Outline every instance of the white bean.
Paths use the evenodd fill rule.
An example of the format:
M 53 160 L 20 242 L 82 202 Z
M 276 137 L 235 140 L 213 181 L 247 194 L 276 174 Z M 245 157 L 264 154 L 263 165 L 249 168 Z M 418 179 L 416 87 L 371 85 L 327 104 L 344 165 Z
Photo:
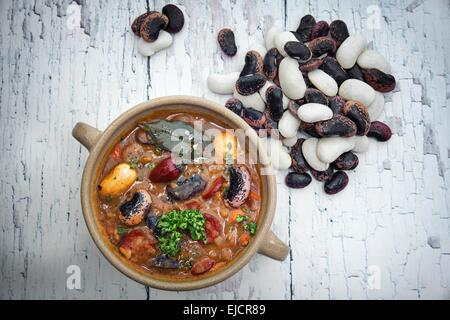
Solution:
M 295 100 L 303 98 L 306 90 L 306 84 L 304 80 L 303 76 L 299 68 L 298 60 L 289 57 L 285 57 L 281 62 L 279 66 L 279 77 L 281 88 L 284 94 L 289 98 Z
M 282 141 L 283 145 L 285 145 L 287 147 L 293 147 L 296 143 L 298 139 L 297 140 L 297 136 L 293 136 L 293 137 L 283 139 Z
M 266 106 L 264 100 L 263 100 L 258 92 L 256 92 L 250 95 L 246 96 L 244 96 L 238 93 L 235 88 L 233 95 L 233 96 L 242 102 L 243 106 L 247 108 L 252 108 L 261 112 L 264 112 Z
M 275 41 L 275 45 L 277 49 L 282 56 L 286 57 L 288 56 L 284 49 L 284 46 L 287 42 L 292 41 L 298 41 L 294 34 L 291 32 L 281 32 L 276 35 L 274 41 Z
M 316 103 L 308 103 L 301 105 L 297 111 L 298 116 L 302 121 L 310 123 L 327 120 L 331 119 L 333 117 L 333 113 L 331 109 L 327 106 L 322 104 Z
M 355 145 L 355 141 L 352 137 L 348 138 L 344 137 L 328 137 L 324 138 L 320 138 L 317 147 L 317 157 L 323 162 L 330 163 L 334 161 L 342 154 L 353 149 Z
M 362 103 L 366 106 L 370 105 L 375 99 L 375 90 L 370 86 L 366 83 L 360 80 L 354 79 L 349 79 L 344 81 L 341 85 L 339 89 L 339 95 L 346 100 L 354 100 L 358 101 Z
M 308 77 L 311 82 L 315 87 L 326 95 L 329 96 L 334 96 L 337 94 L 338 90 L 338 86 L 335 80 L 329 75 L 322 70 L 321 69 L 317 69 L 312 71 L 308 72 Z
M 275 42 L 274 40 L 276 35 L 282 32 L 282 28 L 276 25 L 274 25 L 270 28 L 269 28 L 265 36 L 265 45 L 267 50 L 269 50 L 272 48 L 276 47 Z
M 300 124 L 300 120 L 296 117 L 289 111 L 285 111 L 280 119 L 278 124 L 278 128 L 282 136 L 288 138 L 295 137 L 298 131 Z
M 291 165 L 292 160 L 288 152 L 280 140 L 268 138 L 265 138 L 261 140 L 264 144 L 271 162 L 273 168 L 279 170 L 287 170 Z
M 383 111 L 384 107 L 384 95 L 381 93 L 376 91 L 375 94 L 375 98 L 373 102 L 369 105 L 367 106 L 367 110 L 371 121 L 377 120 Z
M 367 151 L 369 147 L 370 142 L 368 137 L 366 136 L 356 136 L 352 137 L 355 143 L 355 144 L 352 150 L 350 150 L 356 153 L 363 153 Z
M 347 39 L 346 38 L 338 49 L 336 53 L 336 58 L 339 63 L 344 69 L 348 69 L 352 68 L 355 64 L 359 56 L 365 49 L 367 45 L 367 41 L 365 37 L 359 34 L 349 36 Z
M 326 163 L 320 160 L 317 156 L 317 147 L 319 140 L 320 139 L 314 138 L 308 138 L 303 142 L 302 147 L 302 152 L 305 159 L 308 164 L 315 170 L 320 171 L 324 171 L 328 169 L 330 163 Z
M 388 62 L 382 55 L 375 51 L 370 49 L 367 49 L 360 54 L 357 60 L 357 63 L 361 68 L 368 69 L 374 68 L 389 74 L 391 70 L 390 64 Z
M 156 53 L 162 50 L 167 48 L 172 44 L 173 40 L 172 36 L 167 32 L 163 30 L 161 30 L 158 37 L 156 41 L 152 42 L 147 42 L 141 38 L 139 38 L 138 45 L 138 50 L 142 55 L 147 56 L 151 56 Z
M 214 73 L 209 75 L 207 79 L 207 84 L 209 89 L 213 92 L 219 94 L 233 94 L 235 87 L 236 82 L 239 77 L 239 72 L 230 72 L 232 73 L 222 74 Z

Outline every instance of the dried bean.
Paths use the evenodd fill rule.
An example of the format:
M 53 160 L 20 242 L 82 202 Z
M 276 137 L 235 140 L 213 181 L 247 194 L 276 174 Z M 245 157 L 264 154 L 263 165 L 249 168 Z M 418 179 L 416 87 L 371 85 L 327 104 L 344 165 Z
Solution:
M 356 134 L 362 136 L 366 135 L 369 130 L 370 126 L 370 118 L 366 108 L 364 105 L 357 101 L 350 101 L 352 100 L 346 102 L 343 109 L 343 114 L 352 120 L 356 124 L 357 130 Z
M 265 43 L 265 47 L 269 50 L 275 47 L 275 41 L 274 43 L 275 36 L 281 32 L 282 32 L 282 30 L 279 26 L 275 25 L 272 25 L 274 26 L 270 27 L 265 35 L 265 39 L 264 37 Z
M 303 77 L 301 72 L 298 66 L 298 61 L 294 59 L 289 57 L 285 57 L 281 62 L 279 68 L 280 85 L 285 95 L 289 98 L 294 100 L 303 98 L 306 88 L 306 84 Z
M 319 171 L 312 169 L 310 170 L 312 175 L 316 180 L 321 182 L 328 181 L 332 176 L 334 172 L 334 170 L 332 166 L 329 166 L 327 170 L 323 171 Z
M 308 78 L 313 85 L 318 89 L 328 96 L 335 96 L 338 92 L 338 85 L 334 79 L 329 75 L 322 70 L 321 69 L 317 69 L 312 71 L 308 72 Z
M 305 103 L 305 101 L 301 100 L 289 100 L 288 107 L 288 111 L 291 112 L 292 115 L 297 117 L 297 113 L 300 106 L 301 105 Z
M 355 145 L 351 151 L 357 153 L 362 153 L 367 151 L 369 147 L 369 138 L 366 136 L 354 136 L 353 139 L 355 143 Z
M 350 151 L 349 151 L 340 155 L 333 163 L 333 167 L 337 170 L 352 170 L 356 168 L 358 166 L 359 162 L 357 155 L 356 155 Z
M 312 179 L 310 175 L 306 173 L 301 173 L 291 172 L 285 177 L 285 182 L 288 187 L 297 189 L 306 187 L 307 186 L 311 183 Z
M 169 22 L 165 30 L 170 33 L 175 33 L 180 32 L 184 25 L 184 17 L 183 13 L 177 6 L 172 4 L 167 4 L 169 5 L 165 5 L 162 9 L 162 13 L 168 17 L 169 21 Z
M 383 72 L 377 69 L 364 69 L 362 70 L 365 82 L 369 84 L 374 90 L 381 92 L 390 92 L 395 88 L 396 82 L 395 78 L 391 75 Z
M 320 21 L 313 25 L 311 32 L 311 40 L 324 36 L 327 36 L 329 31 L 329 26 L 327 22 L 325 21 Z
M 361 70 L 357 64 L 355 64 L 352 68 L 348 69 L 347 68 L 347 73 L 350 79 L 356 79 L 361 81 L 365 81 L 364 80 L 363 74 Z
M 302 62 L 299 66 L 300 71 L 305 72 L 309 72 L 317 69 L 322 65 L 323 61 L 323 59 L 317 58 L 313 58 L 308 61 L 309 62 L 303 63 Z
M 242 116 L 243 118 L 252 128 L 257 129 L 263 128 L 264 125 L 266 121 L 266 117 L 265 114 L 259 111 L 252 108 L 245 108 L 244 107 Z
M 349 35 L 348 29 L 345 23 L 341 20 L 334 20 L 330 25 L 330 34 L 332 38 L 336 41 L 338 47 L 339 46 L 349 37 Z
M 372 137 L 379 141 L 383 141 L 381 142 L 387 141 L 391 138 L 392 134 L 392 132 L 388 125 L 382 122 L 378 121 L 375 121 L 371 123 L 369 131 L 367 135 L 368 137 Z
M 353 149 L 355 144 L 353 137 L 324 137 L 326 138 L 321 138 L 318 142 L 316 151 L 318 159 L 325 163 L 331 163 L 337 159 L 342 153 L 349 151 Z
M 140 29 L 143 22 L 150 14 L 155 12 L 156 11 L 152 11 L 139 15 L 141 16 L 136 17 L 131 26 L 132 30 L 134 34 L 140 37 Z
M 327 57 L 325 58 L 324 58 L 323 62 L 320 68 L 322 70 L 333 78 L 339 86 L 346 80 L 349 78 L 347 73 L 339 64 L 335 58 L 331 57 Z
M 310 60 L 312 56 L 312 54 L 310 50 L 307 46 L 300 42 L 296 41 L 289 41 L 284 45 L 284 49 L 287 54 L 288 55 L 292 58 L 299 60 L 301 62 L 306 62 Z
M 283 137 L 290 138 L 295 137 L 298 131 L 300 125 L 300 121 L 297 116 L 292 115 L 290 111 L 285 111 L 279 121 L 278 126 L 280 132 Z
M 333 175 L 329 180 L 325 182 L 324 189 L 325 192 L 330 195 L 335 194 L 341 191 L 347 186 L 349 179 L 347 174 L 343 171 L 336 171 Z
M 332 110 L 327 106 L 322 104 L 314 103 L 306 103 L 301 106 L 298 110 L 298 116 L 302 121 L 312 123 L 327 120 L 332 118 L 333 116 Z
M 276 76 L 278 72 L 278 63 L 279 55 L 280 55 L 277 49 L 275 48 L 271 48 L 271 49 L 267 51 L 266 55 L 264 56 L 263 65 L 263 70 L 264 74 L 269 80 L 273 80 Z
M 365 49 L 367 45 L 367 41 L 365 37 L 361 35 L 356 34 L 348 37 L 341 45 L 338 49 L 336 53 L 336 58 L 339 63 L 344 69 L 348 69 L 352 68 L 355 64 L 358 57 Z
M 266 91 L 266 99 L 271 118 L 275 121 L 279 121 L 281 118 L 283 114 L 284 109 L 283 106 L 283 93 L 281 89 L 279 87 L 275 86 L 270 86 Z
M 357 62 L 358 66 L 364 69 L 377 69 L 385 73 L 389 74 L 391 70 L 390 65 L 387 61 L 382 55 L 377 52 L 373 50 L 368 49 L 363 52 L 360 55 L 357 60 Z
M 301 121 L 300 128 L 305 134 L 306 134 L 312 137 L 318 138 L 322 137 L 316 132 L 315 128 L 315 124 L 314 123 L 302 122 Z
M 225 107 L 239 116 L 242 116 L 243 111 L 244 107 L 241 101 L 235 98 L 231 98 L 227 100 L 225 104 Z
M 235 84 L 239 77 L 239 72 L 233 72 L 226 74 L 210 74 L 207 79 L 207 84 L 209 89 L 213 92 L 219 94 L 232 94 L 235 89 Z
M 329 165 L 329 163 L 324 162 L 318 158 L 316 150 L 317 150 L 319 139 L 315 138 L 308 138 L 303 142 L 302 147 L 302 152 L 305 159 L 309 166 L 313 169 L 319 171 L 324 171 L 328 169 Z
M 157 12 L 152 12 L 145 18 L 141 25 L 140 30 L 140 36 L 147 42 L 152 42 L 157 41 L 160 31 L 167 27 L 169 21 L 167 16 L 161 13 Z
M 336 135 L 343 137 L 350 137 L 355 135 L 357 131 L 356 124 L 351 120 L 343 115 L 337 114 L 332 118 L 328 120 L 316 123 L 315 126 L 315 130 L 317 134 L 323 137 L 327 137 Z
M 309 42 L 311 39 L 311 35 L 312 29 L 316 22 L 315 21 L 314 17 L 310 15 L 306 15 L 301 19 L 298 29 L 297 27 L 296 33 L 299 35 L 302 42 Z
M 267 81 L 264 75 L 260 74 L 252 74 L 250 75 L 242 76 L 237 80 L 236 85 L 236 89 L 239 94 L 246 96 L 253 94 L 260 90 L 264 85 Z
M 295 35 L 290 32 L 281 32 L 275 36 L 275 43 L 276 47 L 281 55 L 284 57 L 288 56 L 284 48 L 286 43 L 289 42 L 298 42 L 295 36 Z
M 319 57 L 325 54 L 334 54 L 336 51 L 336 45 L 335 41 L 331 38 L 325 37 L 319 37 L 309 42 L 308 46 L 310 49 L 313 55 L 313 57 Z
M 306 173 L 310 168 L 305 159 L 303 156 L 302 149 L 302 145 L 305 140 L 301 138 L 297 140 L 296 144 L 291 148 L 290 155 L 292 159 L 292 164 L 291 166 L 294 171 L 298 173 Z
M 240 78 L 241 77 L 258 73 L 263 73 L 263 59 L 259 52 L 255 51 L 256 50 L 251 50 L 246 53 L 244 66 L 240 74 Z
M 139 39 L 138 44 L 138 52 L 145 56 L 151 56 L 156 53 L 164 49 L 169 47 L 172 43 L 173 39 L 169 32 L 162 30 L 159 33 L 158 39 L 152 42 L 148 42 L 146 41 L 142 38 Z
M 308 103 L 318 103 L 326 105 L 328 105 L 328 98 L 320 91 L 316 89 L 312 88 L 308 88 L 305 92 L 305 98 Z
M 341 97 L 340 96 L 337 96 L 329 98 L 329 106 L 332 110 L 334 115 L 341 114 L 342 114 L 342 110 L 345 104 L 345 100 Z
M 264 111 L 266 107 L 265 103 L 258 92 L 256 92 L 250 95 L 246 96 L 239 94 L 236 89 L 235 89 L 233 93 L 233 97 L 236 98 L 241 101 L 245 108 L 252 108 L 261 112 L 265 112 Z
M 369 114 L 369 116 L 371 120 L 372 121 L 376 120 L 381 114 L 384 108 L 384 95 L 381 93 L 376 91 L 375 94 L 375 98 L 373 102 L 369 105 L 367 106 L 367 110 Z
M 364 82 L 359 80 L 353 79 L 349 79 L 344 81 L 339 88 L 339 95 L 346 100 L 354 100 L 362 102 L 366 106 L 371 104 L 375 98 L 375 92 L 373 88 Z
M 219 31 L 217 39 L 220 47 L 225 54 L 229 56 L 233 56 L 237 53 L 237 49 L 235 41 L 235 37 L 233 32 L 232 30 L 228 28 L 224 28 Z

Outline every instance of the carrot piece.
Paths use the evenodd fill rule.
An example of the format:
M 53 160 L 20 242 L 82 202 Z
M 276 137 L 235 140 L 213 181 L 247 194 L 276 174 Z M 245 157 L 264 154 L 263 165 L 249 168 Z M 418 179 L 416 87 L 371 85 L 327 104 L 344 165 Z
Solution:
M 248 198 L 248 199 L 258 201 L 261 199 L 259 195 L 260 194 L 255 193 L 257 192 L 251 191 L 250 192 Z
M 112 158 L 117 161 L 121 159 L 121 151 L 119 146 L 117 144 L 113 149 L 111 153 Z
M 243 246 L 247 246 L 250 240 L 250 234 L 246 232 L 242 234 L 239 238 L 239 243 Z
M 228 216 L 228 211 L 224 210 L 220 211 L 220 214 L 222 218 L 227 218 Z
M 230 216 L 229 217 L 229 222 L 232 223 L 236 222 L 237 217 L 240 215 L 245 215 L 241 209 L 237 209 L 232 211 Z

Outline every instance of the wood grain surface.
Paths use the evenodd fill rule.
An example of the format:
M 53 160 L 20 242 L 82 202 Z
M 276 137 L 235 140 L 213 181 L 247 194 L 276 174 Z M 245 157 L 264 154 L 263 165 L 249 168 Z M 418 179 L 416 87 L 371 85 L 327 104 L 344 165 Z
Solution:
M 115 299 L 119 298 L 134 299 L 407 299 L 450 298 L 450 115 L 449 104 L 450 4 L 445 0 L 361 1 L 354 0 L 332 1 L 264 1 L 250 0 L 178 1 L 186 16 L 186 23 L 170 48 L 149 58 L 142 57 L 137 51 L 137 38 L 129 28 L 134 17 L 148 10 L 161 10 L 165 1 L 130 1 L 1 0 L 0 5 L 0 137 L 1 141 L 0 202 L 0 299 Z M 292 248 L 288 259 L 282 263 L 257 255 L 249 265 L 232 278 L 216 286 L 191 292 L 166 292 L 145 287 L 130 280 L 113 268 L 102 256 L 90 238 L 81 213 L 79 187 L 87 151 L 70 136 L 75 122 L 82 121 L 102 129 L 123 111 L 144 100 L 172 94 L 189 94 L 223 102 L 228 98 L 213 94 L 206 88 L 206 77 L 211 72 L 238 71 L 242 65 L 245 52 L 255 43 L 263 43 L 263 32 L 275 22 L 288 30 L 295 30 L 301 17 L 309 12 L 319 20 L 344 19 L 352 32 L 364 33 L 375 49 L 386 56 L 398 81 L 396 90 L 387 96 L 382 118 L 392 127 L 394 135 L 388 143 L 371 142 L 369 151 L 360 157 L 360 166 L 350 175 L 350 182 L 346 190 L 334 196 L 327 196 L 316 181 L 304 190 L 290 190 L 283 183 L 285 173 L 278 173 L 278 208 L 272 230 Z M 230 58 L 221 53 L 216 42 L 217 30 L 228 26 L 235 31 L 239 56 Z M 69 265 L 78 265 L 81 271 L 81 289 L 69 290 L 66 285 Z

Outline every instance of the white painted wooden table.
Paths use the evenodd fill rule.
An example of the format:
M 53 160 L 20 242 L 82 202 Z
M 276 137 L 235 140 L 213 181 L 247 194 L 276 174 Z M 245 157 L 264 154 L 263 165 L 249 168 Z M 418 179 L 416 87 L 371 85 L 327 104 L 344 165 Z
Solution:
M 0 137 L 1 141 L 0 202 L 0 299 L 47 298 L 214 299 L 230 298 L 255 299 L 329 299 L 450 298 L 450 121 L 449 99 L 450 9 L 448 1 L 417 0 L 397 1 L 281 1 L 179 1 L 188 18 L 183 31 L 175 36 L 173 47 L 147 60 L 136 52 L 137 39 L 130 30 L 131 19 L 148 9 L 161 9 L 165 1 L 85 1 L 43 0 L 1 0 L 0 5 L 0 78 Z M 187 293 L 165 292 L 147 288 L 130 280 L 118 272 L 104 259 L 91 240 L 82 218 L 79 196 L 79 184 L 87 153 L 70 135 L 75 122 L 84 121 L 102 129 L 124 110 L 146 99 L 173 94 L 191 94 L 223 102 L 226 98 L 209 93 L 205 84 L 207 73 L 239 69 L 243 59 L 226 57 L 218 50 L 215 38 L 218 30 L 227 25 L 235 30 L 241 58 L 253 42 L 262 41 L 262 33 L 276 20 L 290 30 L 295 29 L 301 17 L 307 13 L 328 21 L 339 18 L 347 22 L 351 33 L 362 32 L 373 42 L 373 46 L 391 61 L 398 83 L 397 90 L 388 96 L 383 119 L 393 127 L 394 137 L 386 144 L 372 142 L 369 152 L 360 157 L 360 166 L 350 177 L 348 189 L 335 196 L 324 195 L 321 184 L 315 183 L 303 190 L 289 190 L 283 184 L 283 174 L 279 175 L 278 211 L 272 229 L 291 246 L 290 256 L 283 264 L 257 255 L 246 268 L 232 278 L 214 287 Z M 66 267 L 78 264 L 82 273 L 81 290 L 66 289 Z M 77 19 L 77 8 L 81 10 L 81 19 Z M 378 9 L 382 19 L 376 20 Z

